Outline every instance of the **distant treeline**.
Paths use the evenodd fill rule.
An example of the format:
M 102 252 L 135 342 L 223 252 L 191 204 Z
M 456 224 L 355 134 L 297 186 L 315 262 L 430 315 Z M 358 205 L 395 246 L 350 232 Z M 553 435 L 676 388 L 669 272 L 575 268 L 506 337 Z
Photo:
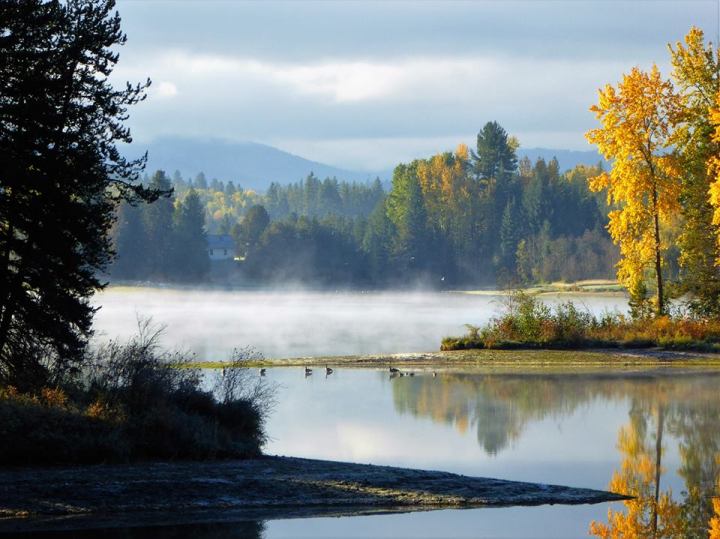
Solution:
M 201 234 L 232 234 L 236 247 L 238 275 L 253 282 L 299 281 L 323 284 L 387 286 L 420 283 L 438 286 L 510 284 L 590 278 L 612 278 L 618 255 L 605 230 L 608 210 L 603 199 L 588 190 L 587 179 L 602 172 L 601 166 L 579 166 L 563 174 L 556 161 L 516 159 L 517 141 L 492 121 L 478 134 L 476 147 L 472 152 L 463 144 L 454 151 L 396 166 L 389 193 L 378 179 L 366 184 L 318 178 L 312 174 L 298 183 L 285 186 L 274 184 L 263 194 L 214 179 L 209 182 L 201 172 L 195 179 L 185 179 L 176 171 L 171 182 L 160 170 L 148 181 L 154 188 L 174 188 L 173 196 L 143 208 L 121 207 L 114 237 L 118 258 L 112 272 L 115 278 L 202 281 L 210 267 L 207 254 L 198 248 Z M 204 228 L 196 217 L 190 234 L 187 205 L 204 207 Z M 184 248 L 184 237 L 191 234 L 195 243 Z

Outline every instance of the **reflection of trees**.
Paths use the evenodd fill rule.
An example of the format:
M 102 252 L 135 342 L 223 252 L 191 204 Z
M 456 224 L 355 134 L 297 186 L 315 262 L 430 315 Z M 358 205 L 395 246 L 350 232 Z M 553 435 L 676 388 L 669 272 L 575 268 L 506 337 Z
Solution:
M 444 375 L 436 378 L 424 377 L 406 377 L 396 379 L 393 383 L 393 394 L 396 411 L 420 417 L 429 417 L 434 421 L 453 425 L 462 433 L 474 426 L 479 445 L 489 454 L 493 455 L 504 449 L 519 438 L 528 422 L 541 419 L 552 414 L 561 416 L 569 414 L 579 405 L 593 398 L 587 391 L 594 390 L 590 384 L 563 383 L 563 376 L 485 375 Z
M 709 539 L 720 539 L 720 478 L 718 481 L 718 495 L 712 500 L 713 510 L 713 515 L 710 521 Z
M 630 402 L 629 423 L 619 432 L 618 447 L 622 456 L 621 468 L 612 476 L 611 490 L 638 496 L 637 500 L 626 501 L 622 512 L 611 512 L 607 524 L 595 524 L 594 533 L 602 537 L 707 538 L 709 528 L 715 529 L 713 539 L 720 539 L 720 504 L 717 500 L 720 468 L 720 394 L 717 390 L 720 373 L 701 373 L 665 370 L 636 373 L 549 374 L 463 374 L 434 377 L 407 377 L 396 379 L 392 385 L 395 406 L 398 411 L 453 425 L 462 432 L 475 428 L 478 442 L 488 454 L 497 454 L 519 438 L 528 424 L 551 416 L 564 417 L 598 399 L 614 401 L 622 400 Z M 663 444 L 677 444 L 681 461 L 677 474 L 685 481 L 682 496 L 674 498 L 671 491 L 662 485 Z
M 608 510 L 608 524 L 595 522 L 590 524 L 590 532 L 598 537 L 611 538 L 692 539 L 712 537 L 718 506 L 713 497 L 718 476 L 718 459 L 720 439 L 720 425 L 718 421 L 720 400 L 713 384 L 692 384 L 685 389 L 680 382 L 666 380 L 654 388 L 645 388 L 633 395 L 629 425 L 621 428 L 618 437 L 618 448 L 622 456 L 621 469 L 615 472 L 609 486 L 612 491 L 632 495 L 636 498 L 623 502 L 623 511 Z M 677 474 L 684 479 L 685 489 L 682 501 L 673 498 L 671 489 L 662 490 L 661 481 L 664 431 L 677 439 L 681 462 Z
M 611 508 L 608 512 L 608 524 L 592 522 L 589 529 L 592 534 L 604 538 L 681 538 L 680 507 L 673 499 L 671 489 L 661 490 L 663 440 L 666 418 L 664 405 L 659 405 L 650 415 L 642 409 L 634 406 L 631 411 L 629 424 L 621 428 L 618 437 L 618 448 L 623 456 L 621 469 L 613 474 L 609 487 L 612 491 L 634 496 L 634 499 L 623 502 L 624 510 L 619 512 Z

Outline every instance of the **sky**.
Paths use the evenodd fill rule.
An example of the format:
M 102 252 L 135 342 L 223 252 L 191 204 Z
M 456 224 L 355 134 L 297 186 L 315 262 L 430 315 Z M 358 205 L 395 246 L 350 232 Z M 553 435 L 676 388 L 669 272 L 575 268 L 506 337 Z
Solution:
M 121 50 L 114 77 L 117 82 L 153 80 L 147 101 L 133 108 L 128 123 L 138 144 L 164 136 L 214 138 L 265 143 L 316 161 L 358 171 L 388 169 L 401 162 L 453 149 L 462 142 L 472 145 L 480 128 L 488 121 L 498 121 L 527 148 L 590 149 L 582 134 L 596 124 L 589 107 L 597 100 L 597 88 L 616 82 L 635 65 L 648 70 L 654 62 L 669 76 L 667 44 L 681 40 L 693 24 L 705 30 L 707 39 L 717 43 L 720 0 L 534 0 L 385 2 L 381 1 L 257 2 L 234 0 L 118 0 L 117 4 L 129 42 Z

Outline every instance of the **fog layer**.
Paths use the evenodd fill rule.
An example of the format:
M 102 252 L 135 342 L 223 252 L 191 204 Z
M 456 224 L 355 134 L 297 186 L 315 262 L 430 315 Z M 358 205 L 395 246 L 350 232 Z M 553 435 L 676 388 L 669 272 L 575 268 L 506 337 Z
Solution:
M 220 360 L 228 358 L 233 348 L 251 346 L 269 358 L 434 351 L 438 349 L 443 336 L 463 334 L 466 324 L 482 324 L 504 307 L 502 296 L 476 295 L 443 292 L 341 293 L 323 292 L 213 291 L 112 287 L 94 297 L 94 304 L 101 307 L 95 318 L 96 341 L 129 337 L 137 331 L 137 317 L 151 317 L 155 323 L 166 327 L 160 342 L 170 348 L 180 348 L 193 352 L 202 360 Z M 623 297 L 573 296 L 573 301 L 596 313 L 606 310 L 625 310 L 628 304 Z M 559 298 L 548 298 L 549 303 Z

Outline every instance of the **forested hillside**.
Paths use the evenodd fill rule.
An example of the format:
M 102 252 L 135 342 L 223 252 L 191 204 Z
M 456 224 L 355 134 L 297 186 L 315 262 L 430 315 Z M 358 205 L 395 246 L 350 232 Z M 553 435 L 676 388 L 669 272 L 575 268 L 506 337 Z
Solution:
M 300 182 L 288 185 L 272 184 L 264 194 L 199 174 L 194 178 L 184 178 L 176 171 L 171 180 L 160 170 L 148 181 L 154 188 L 174 187 L 173 196 L 141 209 L 122 205 L 113 235 L 118 256 L 112 271 L 113 278 L 130 280 L 203 281 L 210 267 L 206 252 L 201 248 L 206 234 L 231 234 L 235 240 L 237 276 L 252 282 L 294 281 L 321 284 L 377 286 L 424 284 L 441 287 L 464 285 L 503 285 L 612 276 L 617 254 L 605 230 L 607 210 L 602 199 L 588 191 L 587 179 L 602 172 L 601 168 L 580 165 L 562 174 L 557 161 L 517 159 L 518 142 L 492 121 L 479 132 L 474 150 L 465 147 L 396 166 L 388 193 L 378 179 L 369 183 L 351 183 L 333 178 L 320 179 L 312 174 Z

